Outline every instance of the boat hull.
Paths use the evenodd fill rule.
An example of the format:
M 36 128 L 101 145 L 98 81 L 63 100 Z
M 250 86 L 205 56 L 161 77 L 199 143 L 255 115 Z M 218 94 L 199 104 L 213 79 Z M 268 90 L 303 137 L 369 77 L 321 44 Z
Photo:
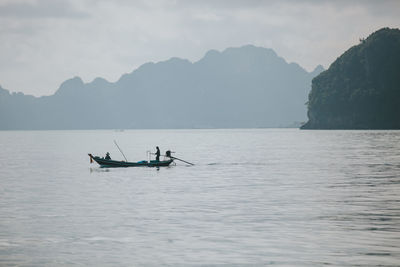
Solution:
M 173 161 L 173 159 L 162 161 L 148 161 L 132 162 L 118 161 L 105 159 L 100 157 L 89 154 L 89 156 L 92 160 L 96 162 L 102 167 L 109 167 L 107 168 L 116 167 L 166 167 L 170 165 Z

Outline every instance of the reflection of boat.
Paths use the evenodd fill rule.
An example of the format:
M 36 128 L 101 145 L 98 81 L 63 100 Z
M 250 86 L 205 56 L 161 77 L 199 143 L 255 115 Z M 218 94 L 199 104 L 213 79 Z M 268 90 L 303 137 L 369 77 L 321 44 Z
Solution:
M 118 161 L 109 159 L 105 159 L 97 156 L 93 156 L 92 154 L 88 154 L 92 163 L 92 160 L 96 161 L 101 167 L 156 167 L 169 166 L 173 161 L 173 159 L 172 159 L 161 161 L 152 160 L 148 161 L 131 162 L 123 161 Z

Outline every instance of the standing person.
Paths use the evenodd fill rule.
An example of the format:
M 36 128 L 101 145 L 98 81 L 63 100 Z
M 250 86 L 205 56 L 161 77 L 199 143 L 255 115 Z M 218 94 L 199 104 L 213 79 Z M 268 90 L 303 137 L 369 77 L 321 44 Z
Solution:
M 159 161 L 160 157 L 160 151 L 158 146 L 157 145 L 156 150 L 157 150 L 155 154 L 156 156 L 156 161 Z

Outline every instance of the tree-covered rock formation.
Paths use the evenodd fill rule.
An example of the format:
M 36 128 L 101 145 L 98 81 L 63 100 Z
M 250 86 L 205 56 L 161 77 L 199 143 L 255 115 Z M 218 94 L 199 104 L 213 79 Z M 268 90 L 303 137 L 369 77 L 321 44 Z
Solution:
M 361 39 L 359 44 L 350 48 L 342 55 L 326 70 L 312 80 L 312 89 L 309 95 L 308 106 L 308 116 L 309 120 L 301 129 L 400 129 L 400 29 L 383 28 L 373 33 L 366 39 Z

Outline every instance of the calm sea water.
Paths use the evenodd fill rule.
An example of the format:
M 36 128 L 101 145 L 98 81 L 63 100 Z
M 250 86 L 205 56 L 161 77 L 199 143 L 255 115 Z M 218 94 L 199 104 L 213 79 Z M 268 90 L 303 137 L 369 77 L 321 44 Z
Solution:
M 332 265 L 337 266 L 400 266 L 400 131 L 303 131 L 292 129 L 248 129 L 244 130 L 137 130 L 115 131 L 0 131 L 0 266 L 173 266 L 225 264 L 239 266 L 245 265 L 308 266 Z M 106 169 L 89 163 L 88 153 L 104 156 L 108 150 L 114 159 L 124 159 L 112 142 L 115 138 L 130 162 L 146 159 L 146 151 L 159 146 L 163 153 L 167 148 L 177 152 L 173 155 L 197 164 L 191 167 L 181 162 L 167 168 L 124 168 Z

